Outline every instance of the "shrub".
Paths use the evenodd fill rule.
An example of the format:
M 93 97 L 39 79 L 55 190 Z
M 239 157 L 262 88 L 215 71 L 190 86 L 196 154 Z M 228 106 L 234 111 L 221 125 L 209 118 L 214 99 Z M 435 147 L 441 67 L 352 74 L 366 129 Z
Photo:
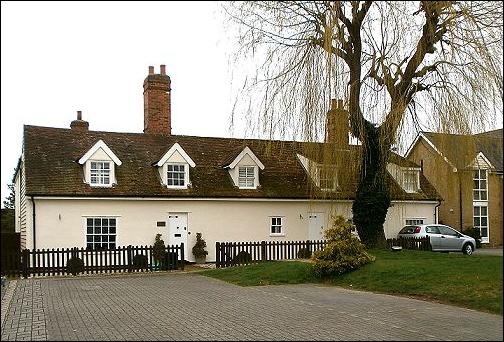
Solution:
M 196 242 L 192 249 L 192 251 L 193 255 L 197 258 L 205 258 L 208 253 L 205 249 L 207 245 L 206 246 L 206 242 L 203 238 L 202 240 L 202 234 L 197 232 L 196 237 Z
M 476 248 L 480 248 L 482 247 L 481 240 L 480 229 L 472 227 L 470 227 L 463 231 L 464 235 L 465 234 L 472 237 L 476 240 Z
M 136 254 L 133 258 L 133 265 L 135 269 L 142 269 L 147 268 L 148 263 L 147 258 L 145 255 L 141 254 Z
M 252 257 L 251 254 L 245 251 L 240 251 L 233 259 L 233 263 L 238 264 L 247 264 L 251 262 L 252 261 Z
M 83 260 L 75 256 L 72 256 L 67 262 L 66 268 L 66 272 L 71 274 L 75 276 L 80 273 L 84 272 L 84 264 Z
M 312 256 L 312 252 L 307 248 L 302 248 L 298 251 L 297 256 L 297 258 L 302 259 L 306 259 L 311 257 Z
M 326 230 L 324 234 L 327 241 L 326 247 L 322 250 L 316 251 L 312 258 L 315 262 L 313 268 L 315 274 L 320 277 L 327 277 L 335 275 L 339 275 L 359 268 L 364 265 L 375 260 L 375 257 L 367 253 L 364 246 L 356 236 L 351 232 L 352 225 L 346 221 L 341 215 L 334 218 L 332 227 Z
M 153 246 L 152 253 L 154 260 L 158 263 L 162 261 L 165 255 L 165 246 L 164 242 L 161 238 L 161 234 L 156 234 L 155 241 Z

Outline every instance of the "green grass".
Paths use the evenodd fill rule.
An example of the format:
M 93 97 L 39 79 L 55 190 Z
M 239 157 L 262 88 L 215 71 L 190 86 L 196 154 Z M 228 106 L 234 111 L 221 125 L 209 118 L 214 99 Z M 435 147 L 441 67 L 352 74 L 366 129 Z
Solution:
M 371 254 L 376 256 L 376 261 L 357 270 L 344 275 L 323 280 L 316 278 L 311 272 L 311 264 L 297 261 L 290 261 L 268 262 L 254 265 L 202 271 L 202 274 L 242 286 L 309 283 L 325 283 L 355 289 L 419 298 L 503 315 L 503 258 L 499 256 L 473 255 L 469 257 L 457 252 L 449 254 L 404 250 L 400 252 L 393 252 L 386 250 L 372 250 Z

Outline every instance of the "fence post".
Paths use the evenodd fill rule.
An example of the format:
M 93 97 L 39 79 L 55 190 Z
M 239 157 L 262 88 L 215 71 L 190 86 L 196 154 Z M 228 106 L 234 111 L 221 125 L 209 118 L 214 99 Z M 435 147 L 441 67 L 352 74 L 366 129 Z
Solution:
M 184 246 L 184 245 L 183 241 L 180 246 L 181 252 L 181 270 L 184 270 L 185 264 Z
M 219 268 L 220 266 L 220 242 L 216 242 L 215 248 L 216 262 L 216 268 Z
M 266 241 L 262 240 L 261 243 L 261 261 L 267 261 L 266 243 Z
M 23 263 L 22 273 L 24 278 L 28 278 L 29 260 L 29 251 L 28 249 L 24 249 L 22 252 L 22 265 Z
M 132 266 L 133 268 L 132 261 L 132 251 L 131 249 L 132 247 L 133 246 L 129 245 L 127 247 L 127 251 L 128 267 L 128 272 L 132 272 Z

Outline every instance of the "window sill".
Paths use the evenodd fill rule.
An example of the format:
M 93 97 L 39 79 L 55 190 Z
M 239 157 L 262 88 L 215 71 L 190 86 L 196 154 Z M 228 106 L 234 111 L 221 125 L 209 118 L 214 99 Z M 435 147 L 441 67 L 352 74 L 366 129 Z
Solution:
M 270 233 L 269 236 L 272 237 L 284 237 L 285 235 L 285 233 Z
M 96 188 L 112 188 L 113 186 L 113 184 L 106 185 L 104 184 L 89 184 L 91 187 Z

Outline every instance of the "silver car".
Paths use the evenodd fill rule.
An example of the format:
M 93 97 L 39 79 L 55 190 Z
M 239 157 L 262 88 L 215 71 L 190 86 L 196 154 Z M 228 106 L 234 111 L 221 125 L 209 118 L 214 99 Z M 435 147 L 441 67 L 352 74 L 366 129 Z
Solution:
M 398 235 L 399 238 L 419 238 L 429 236 L 431 245 L 432 251 L 451 252 L 449 251 L 458 252 L 462 252 L 467 255 L 471 255 L 475 249 L 476 243 L 475 239 L 469 236 L 463 234 L 448 226 L 439 224 L 427 224 L 423 225 L 409 225 L 402 228 Z

